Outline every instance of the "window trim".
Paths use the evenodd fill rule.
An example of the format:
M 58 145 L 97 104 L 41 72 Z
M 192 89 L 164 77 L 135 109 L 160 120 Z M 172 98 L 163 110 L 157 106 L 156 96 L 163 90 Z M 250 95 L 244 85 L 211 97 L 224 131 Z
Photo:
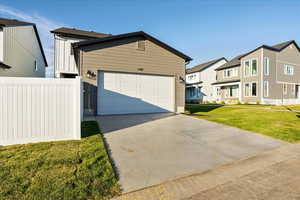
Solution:
M 288 87 L 287 86 L 288 84 L 287 83 L 283 83 L 283 94 L 286 95 L 287 95 Z
M 293 86 L 291 89 L 291 94 L 295 96 L 296 96 L 296 84 L 292 84 Z
M 257 58 L 254 58 L 246 60 L 244 62 L 244 77 L 253 77 L 258 75 L 258 60 Z M 256 73 L 257 74 L 253 75 L 253 63 L 254 59 L 256 62 Z M 246 71 L 246 62 L 249 62 L 249 73 L 247 76 Z
M 257 97 L 258 95 L 258 85 L 257 81 L 254 81 L 250 82 L 246 82 L 244 83 L 244 97 Z M 252 91 L 253 83 L 257 84 L 256 85 L 256 94 L 257 95 L 253 96 Z M 248 84 L 249 84 L 249 96 L 246 95 L 246 86 L 245 85 Z
M 270 72 L 269 69 L 270 71 L 270 66 L 269 68 L 270 64 L 270 60 L 269 57 L 264 57 L 264 62 L 263 63 L 264 67 L 263 65 L 264 74 L 265 76 L 269 76 Z
M 250 92 L 251 86 L 250 82 L 245 82 L 244 85 L 244 97 L 250 97 Z M 246 95 L 246 84 L 250 85 L 249 86 L 249 95 Z
M 293 76 L 294 74 L 294 66 L 288 64 L 284 64 L 284 74 L 289 76 Z M 287 73 L 290 71 L 292 73 Z M 290 70 L 287 69 L 290 68 Z
M 269 81 L 266 81 L 266 79 L 263 83 L 263 89 L 264 97 L 269 97 Z

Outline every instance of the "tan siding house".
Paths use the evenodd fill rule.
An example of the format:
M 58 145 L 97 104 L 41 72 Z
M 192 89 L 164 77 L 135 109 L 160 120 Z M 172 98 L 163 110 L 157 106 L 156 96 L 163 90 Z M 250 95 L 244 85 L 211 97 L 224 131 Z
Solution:
M 174 112 L 183 112 L 185 103 L 185 86 L 184 82 L 185 74 L 185 63 L 192 59 L 178 51 L 143 32 L 132 33 L 113 36 L 97 39 L 84 41 L 73 44 L 74 52 L 77 62 L 77 66 L 79 70 L 79 75 L 83 77 L 85 92 L 85 111 L 86 113 L 109 114 L 144 113 L 169 111 Z
M 228 103 L 235 103 L 239 102 L 244 103 L 282 104 L 295 104 L 300 103 L 299 89 L 300 87 L 300 50 L 295 41 L 290 41 L 271 46 L 263 45 L 248 53 L 238 56 L 224 65 L 217 69 L 218 79 L 214 84 L 219 92 L 220 101 L 224 101 Z M 232 72 L 234 68 L 239 68 L 239 77 L 235 77 Z M 224 76 L 226 70 L 230 70 L 228 81 L 225 81 Z

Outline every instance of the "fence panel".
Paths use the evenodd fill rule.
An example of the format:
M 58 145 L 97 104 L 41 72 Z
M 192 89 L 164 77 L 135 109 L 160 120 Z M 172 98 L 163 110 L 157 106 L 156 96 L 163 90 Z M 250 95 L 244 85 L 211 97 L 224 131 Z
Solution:
M 49 141 L 76 139 L 80 139 L 80 126 L 82 115 L 82 96 L 81 81 L 80 77 L 73 79 L 36 78 L 0 77 L 0 145 L 19 144 L 23 143 Z

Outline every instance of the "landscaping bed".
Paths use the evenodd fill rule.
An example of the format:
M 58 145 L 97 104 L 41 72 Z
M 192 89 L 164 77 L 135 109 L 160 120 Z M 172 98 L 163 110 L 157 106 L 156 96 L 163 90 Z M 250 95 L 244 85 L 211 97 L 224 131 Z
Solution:
M 211 121 L 216 122 L 246 130 L 257 133 L 265 135 L 285 141 L 295 143 L 300 141 L 300 113 L 296 112 L 286 111 L 278 111 L 283 107 L 281 106 L 277 107 L 272 105 L 272 109 L 255 109 L 250 106 L 246 109 L 242 108 L 248 105 L 243 105 L 243 107 L 237 107 L 215 106 L 208 105 L 202 104 L 197 105 L 187 105 L 186 108 L 187 112 L 198 118 L 205 119 Z M 293 108 L 298 106 L 289 106 Z
M 0 147 L 0 199 L 56 199 L 108 199 L 121 193 L 115 174 L 108 157 L 102 135 L 100 133 L 97 122 L 94 121 L 82 122 L 82 135 L 86 138 L 76 141 L 68 141 L 50 142 L 20 145 L 13 145 L 4 147 Z

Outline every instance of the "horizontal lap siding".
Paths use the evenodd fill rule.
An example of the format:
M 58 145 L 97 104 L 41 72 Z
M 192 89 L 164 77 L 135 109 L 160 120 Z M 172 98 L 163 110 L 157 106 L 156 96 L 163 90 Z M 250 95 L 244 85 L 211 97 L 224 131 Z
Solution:
M 137 38 L 128 39 L 108 44 L 103 44 L 106 46 L 97 45 L 84 48 L 81 52 L 81 74 L 84 80 L 89 83 L 96 86 L 97 84 L 97 79 L 89 79 L 86 75 L 87 71 L 91 71 L 97 74 L 97 71 L 111 71 L 120 72 L 137 73 L 175 76 L 176 80 L 176 102 L 177 106 L 184 106 L 185 85 L 179 82 L 179 77 L 185 78 L 185 60 L 178 56 L 148 40 L 145 40 L 145 51 L 137 50 L 137 41 L 142 39 L 137 37 Z M 143 71 L 139 71 L 138 68 L 143 68 Z
M 0 78 L 0 145 L 27 143 L 28 142 L 36 142 L 58 140 L 75 139 L 79 139 L 78 124 L 80 121 L 80 102 L 78 93 L 80 92 L 80 79 L 52 79 L 30 78 Z

